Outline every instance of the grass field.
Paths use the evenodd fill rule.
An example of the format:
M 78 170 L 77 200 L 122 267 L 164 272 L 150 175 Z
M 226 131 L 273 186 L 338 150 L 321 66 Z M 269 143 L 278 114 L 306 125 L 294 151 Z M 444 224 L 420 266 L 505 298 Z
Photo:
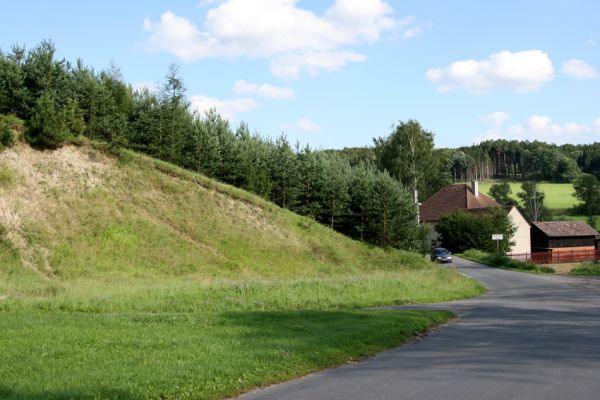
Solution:
M 574 191 L 572 183 L 556 183 L 542 182 L 538 184 L 538 190 L 545 193 L 545 206 L 552 210 L 564 210 L 572 207 L 578 203 L 578 201 L 573 195 Z M 517 193 L 521 191 L 521 182 L 509 182 L 513 193 L 512 197 L 516 200 L 518 200 Z M 489 189 L 494 182 L 480 182 L 480 190 L 484 193 L 489 195 Z
M 572 183 L 555 183 L 543 182 L 538 184 L 539 190 L 545 194 L 544 204 L 550 209 L 554 220 L 569 221 L 581 221 L 588 222 L 589 220 L 587 216 L 574 214 L 573 207 L 580 203 L 574 196 L 574 191 Z M 509 182 L 513 193 L 512 197 L 518 201 L 516 194 L 521 190 L 521 182 Z M 484 193 L 489 195 L 489 190 L 494 181 L 480 183 L 480 190 Z M 600 216 L 593 216 L 593 226 L 600 231 Z
M 89 146 L 66 147 L 56 152 L 36 152 L 22 145 L 0 155 L 0 197 L 0 371 L 0 399 L 221 399 L 260 385 L 277 382 L 368 355 L 401 343 L 452 316 L 447 313 L 416 311 L 362 311 L 363 307 L 442 301 L 477 295 L 484 290 L 479 284 L 452 271 L 443 270 L 415 254 L 366 246 L 242 191 L 128 151 L 113 158 Z

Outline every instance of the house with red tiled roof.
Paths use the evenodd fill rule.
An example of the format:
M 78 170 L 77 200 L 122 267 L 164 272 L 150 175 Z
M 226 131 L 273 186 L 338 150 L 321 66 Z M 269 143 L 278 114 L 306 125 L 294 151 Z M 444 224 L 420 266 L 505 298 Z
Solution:
M 430 226 L 430 234 L 429 239 L 432 246 L 438 245 L 439 235 L 436 229 L 437 224 L 444 215 L 453 213 L 457 211 L 461 211 L 473 213 L 486 213 L 493 208 L 502 208 L 502 206 L 494 200 L 479 191 L 479 186 L 477 181 L 473 181 L 471 185 L 465 184 L 447 185 L 421 204 L 420 211 L 420 221 Z M 513 240 L 515 244 L 512 249 L 512 253 L 527 253 L 531 251 L 531 246 L 530 225 L 515 206 L 508 210 L 508 214 L 516 228 L 516 230 Z
M 531 231 L 532 243 L 532 251 L 537 252 L 547 252 L 553 254 L 576 251 L 593 251 L 598 249 L 600 233 L 584 222 L 580 221 L 550 221 L 546 222 L 533 222 Z

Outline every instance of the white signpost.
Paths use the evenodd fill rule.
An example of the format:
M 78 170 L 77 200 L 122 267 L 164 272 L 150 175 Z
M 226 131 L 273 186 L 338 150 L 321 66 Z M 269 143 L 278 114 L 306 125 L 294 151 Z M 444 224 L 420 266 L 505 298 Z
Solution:
M 502 241 L 503 239 L 503 234 L 492 234 L 492 240 L 496 241 L 497 245 L 497 252 L 499 252 L 499 241 Z

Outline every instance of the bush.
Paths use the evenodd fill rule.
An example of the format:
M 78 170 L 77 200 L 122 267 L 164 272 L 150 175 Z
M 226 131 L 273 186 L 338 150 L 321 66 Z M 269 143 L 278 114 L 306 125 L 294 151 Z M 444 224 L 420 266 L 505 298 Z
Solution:
M 22 129 L 23 121 L 16 117 L 11 115 L 0 115 L 0 150 L 6 147 L 10 147 L 15 144 L 18 132 Z
M 68 128 L 67 121 L 64 111 L 60 112 L 56 106 L 54 97 L 49 93 L 45 93 L 38 100 L 33 112 L 25 137 L 32 146 L 40 148 L 56 148 L 61 146 L 64 142 L 70 138 L 71 134 Z

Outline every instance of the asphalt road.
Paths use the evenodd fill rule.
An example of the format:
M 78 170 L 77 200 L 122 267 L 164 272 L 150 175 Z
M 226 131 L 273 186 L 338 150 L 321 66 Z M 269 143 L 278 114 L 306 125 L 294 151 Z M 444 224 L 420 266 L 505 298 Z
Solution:
M 247 393 L 241 399 L 314 400 L 342 399 L 346 400 L 413 399 L 424 400 L 437 399 L 476 400 L 493 399 L 600 400 L 600 280 L 519 273 L 490 268 L 467 261 L 455 258 L 455 265 L 462 272 L 482 282 L 489 290 L 487 294 L 475 299 L 416 307 L 432 309 L 449 309 L 459 317 L 422 340 L 384 352 L 371 359 L 316 373 L 300 379 Z

